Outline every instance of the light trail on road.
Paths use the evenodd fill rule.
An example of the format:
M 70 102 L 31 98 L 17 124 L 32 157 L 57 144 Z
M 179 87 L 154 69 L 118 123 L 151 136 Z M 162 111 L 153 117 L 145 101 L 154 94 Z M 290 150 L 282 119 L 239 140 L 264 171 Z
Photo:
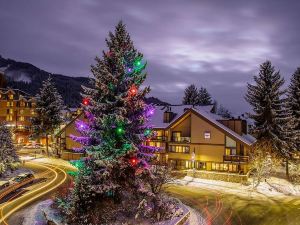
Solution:
M 49 193 L 61 185 L 66 181 L 67 177 L 67 173 L 62 169 L 58 167 L 48 165 L 39 163 L 30 162 L 26 162 L 27 164 L 31 164 L 36 166 L 38 167 L 42 167 L 48 170 L 49 172 L 54 173 L 54 176 L 52 180 L 48 183 L 48 182 L 43 185 L 35 190 L 29 191 L 20 197 L 15 199 L 12 201 L 6 203 L 2 206 L 0 208 L 0 213 L 1 217 L 0 220 L 0 224 L 3 224 L 8 225 L 5 221 L 7 218 L 20 209 L 25 206 L 31 203 L 41 197 Z M 59 173 L 62 173 L 63 176 L 62 179 L 59 179 Z M 4 213 L 2 212 L 6 209 L 8 209 L 8 211 Z M 58 170 L 59 172 L 55 171 Z

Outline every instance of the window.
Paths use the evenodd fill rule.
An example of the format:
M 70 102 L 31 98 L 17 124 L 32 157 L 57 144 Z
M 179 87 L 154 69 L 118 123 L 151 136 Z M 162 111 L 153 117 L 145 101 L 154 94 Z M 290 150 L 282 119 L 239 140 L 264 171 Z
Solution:
M 6 121 L 12 121 L 13 120 L 13 116 L 11 115 L 7 115 L 6 117 Z
M 25 117 L 24 116 L 20 116 L 19 119 L 19 121 L 24 121 L 25 119 Z
M 35 115 L 35 110 L 33 109 L 31 109 L 31 115 Z
M 226 147 L 231 147 L 236 148 L 236 141 L 235 141 L 229 137 L 227 135 L 226 137 Z
M 221 163 L 217 163 L 213 162 L 212 165 L 212 170 L 217 171 L 225 171 L 236 172 L 237 170 L 237 166 L 232 164 Z M 233 167 L 234 169 L 234 170 L 232 169 Z
M 206 164 L 207 163 L 203 162 L 196 161 L 195 164 L 195 168 L 201 170 L 206 169 Z
M 7 105 L 7 107 L 13 107 L 14 103 L 13 105 L 13 102 L 9 102 L 8 100 Z
M 172 132 L 172 140 L 176 142 L 176 141 L 180 141 L 181 139 L 181 132 Z
M 9 99 L 12 100 L 13 100 L 14 96 L 13 94 L 9 94 Z
M 169 145 L 169 150 L 170 152 L 179 153 L 189 153 L 190 149 L 189 146 L 183 146 L 175 145 L 171 145 L 170 147 Z
M 156 142 L 150 141 L 148 145 L 149 146 L 157 147 L 161 147 L 161 142 Z
M 24 110 L 22 109 L 20 109 L 19 113 L 22 114 L 24 114 Z
M 211 132 L 209 131 L 205 131 L 204 134 L 204 138 L 206 139 L 210 139 L 211 137 Z

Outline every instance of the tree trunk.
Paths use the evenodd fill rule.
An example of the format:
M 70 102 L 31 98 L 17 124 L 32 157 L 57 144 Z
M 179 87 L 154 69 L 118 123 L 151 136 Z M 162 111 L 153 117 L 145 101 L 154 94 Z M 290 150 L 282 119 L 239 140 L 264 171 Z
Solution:
M 289 180 L 289 161 L 290 160 L 286 159 L 286 175 Z
M 49 154 L 48 143 L 48 134 L 46 134 L 46 153 L 49 158 Z

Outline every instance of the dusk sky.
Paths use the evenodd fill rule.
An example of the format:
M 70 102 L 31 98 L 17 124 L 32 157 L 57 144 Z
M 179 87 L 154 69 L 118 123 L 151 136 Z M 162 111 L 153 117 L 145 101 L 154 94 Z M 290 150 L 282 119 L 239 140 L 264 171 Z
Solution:
M 31 63 L 49 72 L 73 76 L 91 76 L 90 67 L 96 55 L 101 56 L 102 49 L 106 49 L 105 42 L 108 32 L 113 29 L 119 20 L 123 20 L 127 27 L 136 46 L 143 54 L 148 63 L 148 76 L 146 84 L 151 86 L 152 90 L 151 95 L 171 103 L 181 103 L 184 89 L 191 83 L 207 88 L 214 98 L 233 112 L 244 112 L 248 110 L 248 105 L 244 99 L 247 82 L 251 82 L 253 75 L 258 73 L 258 65 L 267 59 L 272 61 L 276 68 L 280 70 L 288 83 L 291 75 L 300 64 L 300 1 L 276 0 L 253 0 L 249 1 L 237 0 L 204 1 L 180 0 L 152 0 L 148 1 L 140 0 L 112 0 L 108 1 L 100 0 L 27 0 L 23 1 L 5 0 L 0 0 L 0 53 L 3 57 Z

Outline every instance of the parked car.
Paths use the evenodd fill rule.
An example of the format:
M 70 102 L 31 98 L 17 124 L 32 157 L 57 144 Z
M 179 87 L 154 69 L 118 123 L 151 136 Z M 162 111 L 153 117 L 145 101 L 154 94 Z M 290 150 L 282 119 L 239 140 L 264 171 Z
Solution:
M 15 177 L 10 179 L 9 182 L 10 184 L 19 183 L 26 179 L 34 178 L 34 175 L 30 173 L 22 173 L 24 174 L 19 174 L 19 175 Z

